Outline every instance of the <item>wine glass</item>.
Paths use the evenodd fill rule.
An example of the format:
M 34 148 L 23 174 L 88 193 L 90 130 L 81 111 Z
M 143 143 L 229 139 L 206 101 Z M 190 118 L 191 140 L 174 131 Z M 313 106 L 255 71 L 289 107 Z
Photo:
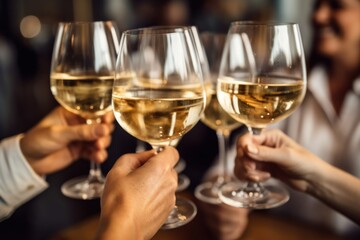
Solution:
M 226 38 L 226 34 L 206 32 L 200 34 L 203 46 L 205 50 L 210 70 L 209 81 L 212 86 L 208 89 L 210 96 L 205 109 L 201 118 L 201 121 L 216 132 L 218 140 L 219 156 L 219 162 L 222 166 L 221 172 L 215 179 L 203 183 L 197 186 L 195 190 L 195 196 L 202 201 L 213 204 L 221 204 L 218 194 L 220 187 L 226 182 L 230 180 L 230 177 L 227 172 L 228 164 L 227 158 L 230 134 L 232 130 L 238 128 L 241 124 L 224 111 L 217 100 L 216 92 L 221 56 Z
M 115 64 L 117 55 L 118 41 L 118 31 L 115 23 L 109 21 L 105 22 L 97 21 L 99 22 L 77 22 L 59 23 L 53 51 L 50 76 L 52 93 L 58 102 L 69 111 L 79 115 L 83 118 L 87 124 L 99 123 L 103 115 L 111 110 L 111 96 L 115 71 Z M 88 176 L 80 177 L 70 180 L 64 183 L 61 188 L 63 194 L 69 197 L 79 199 L 92 199 L 100 197 L 103 190 L 104 178 L 99 164 L 91 161 L 90 170 Z
M 116 119 L 122 128 L 130 134 L 140 140 L 149 143 L 156 151 L 160 151 L 165 147 L 170 145 L 172 141 L 180 138 L 192 128 L 198 122 L 205 107 L 205 92 L 198 54 L 189 27 L 159 26 L 125 31 L 122 35 L 117 63 L 113 92 L 113 109 Z M 180 227 L 193 219 L 197 212 L 196 206 L 189 200 L 177 197 L 176 204 L 162 228 L 166 229 Z
M 174 168 L 178 175 L 178 181 L 177 192 L 180 192 L 184 190 L 190 185 L 190 181 L 189 177 L 182 173 L 185 169 L 186 167 L 186 163 L 184 159 L 180 156 L 180 158 Z M 170 142 L 170 146 L 177 147 L 178 144 L 182 137 L 178 137 L 180 138 L 175 139 Z
M 233 22 L 229 29 L 220 67 L 217 95 L 221 105 L 231 116 L 248 127 L 249 132 L 256 135 L 261 134 L 261 130 L 270 124 L 278 122 L 292 114 L 302 102 L 306 91 L 306 70 L 303 46 L 298 24 L 292 23 L 258 22 Z M 271 179 L 262 184 L 255 182 L 243 183 L 239 181 L 230 182 L 222 186 L 218 197 L 225 203 L 237 207 L 264 209 L 280 206 L 289 200 L 289 193 L 280 183 Z
M 186 28 L 186 31 L 190 31 L 191 33 L 192 40 L 193 40 L 197 50 L 199 58 L 201 69 L 203 75 L 204 83 L 205 88 L 207 89 L 207 85 L 211 85 L 211 81 L 207 81 L 210 79 L 210 75 L 209 68 L 205 52 L 201 43 L 199 34 L 197 29 L 195 26 L 191 26 Z M 176 191 L 179 192 L 184 190 L 190 185 L 190 181 L 189 177 L 182 173 L 186 167 L 186 163 L 184 159 L 180 157 L 179 161 L 177 163 L 174 168 L 175 170 L 178 174 L 178 186 Z M 145 143 L 142 141 L 138 140 L 137 143 L 137 148 L 136 146 L 137 151 L 142 151 L 146 149 Z M 178 138 L 173 140 L 170 143 L 171 146 L 176 147 L 181 139 L 181 137 Z M 209 97 L 208 93 L 207 95 L 207 99 Z
M 211 89 L 210 73 L 209 69 L 209 65 L 204 48 L 203 47 L 197 28 L 194 26 L 190 26 L 187 30 L 191 32 L 191 36 L 197 50 L 200 63 L 201 70 L 203 77 L 204 85 L 206 92 L 207 97 L 206 98 L 206 103 L 208 103 L 208 100 L 211 95 L 209 95 L 209 91 L 207 90 Z M 180 157 L 179 161 L 175 167 L 175 169 L 179 175 L 178 176 L 178 185 L 177 192 L 185 190 L 190 184 L 190 180 L 189 177 L 184 174 L 180 174 L 185 168 L 186 167 L 186 163 L 184 159 Z M 175 148 L 178 144 L 181 138 L 179 138 L 174 140 L 169 144 Z

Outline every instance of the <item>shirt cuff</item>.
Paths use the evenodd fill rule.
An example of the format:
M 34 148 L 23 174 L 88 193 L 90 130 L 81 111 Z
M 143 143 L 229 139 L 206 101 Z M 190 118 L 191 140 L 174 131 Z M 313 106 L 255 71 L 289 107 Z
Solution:
M 23 135 L 19 135 L 3 140 L 0 145 L 0 154 L 4 155 L 0 157 L 0 195 L 5 204 L 11 208 L 15 208 L 19 206 L 45 190 L 48 186 L 47 182 L 40 176 L 36 174 L 25 158 L 20 148 L 20 140 Z

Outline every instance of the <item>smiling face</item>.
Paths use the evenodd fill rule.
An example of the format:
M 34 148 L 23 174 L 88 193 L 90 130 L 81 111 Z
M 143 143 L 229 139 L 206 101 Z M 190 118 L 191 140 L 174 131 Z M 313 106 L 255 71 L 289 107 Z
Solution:
M 335 58 L 339 56 L 347 56 L 345 55 L 354 56 L 356 53 L 358 58 L 360 54 L 360 0 L 318 0 L 315 5 L 315 8 L 313 14 L 314 38 L 314 42 L 317 53 L 327 58 Z

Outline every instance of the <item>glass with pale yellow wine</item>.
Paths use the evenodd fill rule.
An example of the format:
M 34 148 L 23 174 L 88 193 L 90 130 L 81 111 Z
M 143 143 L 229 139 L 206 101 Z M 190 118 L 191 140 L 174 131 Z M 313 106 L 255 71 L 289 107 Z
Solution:
M 207 181 L 197 186 L 195 190 L 195 196 L 200 200 L 212 204 L 221 204 L 218 194 L 221 186 L 231 179 L 231 177 L 227 170 L 228 168 L 228 162 L 227 158 L 231 131 L 241 126 L 241 124 L 224 111 L 220 105 L 217 98 L 216 89 L 221 58 L 226 38 L 226 34 L 208 32 L 200 33 L 200 38 L 205 52 L 209 67 L 209 74 L 207 77 L 209 78 L 208 85 L 206 85 L 207 97 L 207 102 L 206 107 L 201 118 L 201 121 L 210 128 L 215 131 L 218 139 L 218 147 L 219 151 L 218 158 L 218 163 L 220 171 L 216 173 L 213 179 L 207 179 Z
M 193 39 L 190 27 L 163 27 L 159 26 L 125 31 L 121 38 L 112 97 L 113 110 L 117 121 L 122 128 L 137 139 L 149 143 L 156 151 L 160 151 L 165 147 L 171 145 L 192 129 L 199 120 L 205 106 L 205 92 L 198 54 Z M 197 212 L 196 206 L 188 199 L 176 197 L 176 205 L 161 228 L 165 229 L 174 228 L 184 225 L 193 219 Z
M 217 97 L 223 109 L 239 122 L 245 124 L 251 134 L 261 134 L 261 130 L 271 124 L 281 121 L 294 112 L 301 103 L 305 95 L 306 89 L 306 70 L 303 46 L 298 24 L 288 23 L 262 22 L 233 22 L 230 27 L 227 36 L 227 40 L 223 52 L 217 88 Z M 233 181 L 222 186 L 219 195 L 220 199 L 231 206 L 257 209 L 265 209 L 279 206 L 287 202 L 289 198 L 289 194 L 285 187 L 277 181 L 271 179 L 262 183 Z
M 78 115 L 83 118 L 87 124 L 91 124 L 101 122 L 101 117 L 106 113 L 111 111 L 111 100 L 118 44 L 118 31 L 116 25 L 112 22 L 70 22 L 68 23 L 59 23 L 53 51 L 51 67 L 50 80 L 51 90 L 56 100 L 67 110 Z M 105 180 L 102 174 L 99 164 L 91 162 L 89 175 L 72 179 L 64 183 L 61 189 L 63 194 L 69 197 L 79 199 L 92 199 L 100 197 L 102 193 Z

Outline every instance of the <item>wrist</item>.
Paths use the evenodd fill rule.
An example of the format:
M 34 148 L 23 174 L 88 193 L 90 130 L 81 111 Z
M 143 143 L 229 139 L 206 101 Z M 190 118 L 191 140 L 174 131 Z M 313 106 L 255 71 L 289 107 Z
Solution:
M 307 177 L 306 181 L 308 184 L 308 186 L 305 192 L 315 197 L 318 197 L 323 194 L 324 188 L 326 188 L 326 184 L 329 183 L 327 179 L 329 174 L 331 175 L 333 171 L 333 167 L 322 160 L 318 160 L 316 164 L 313 165 L 312 171 Z
M 136 222 L 134 218 L 134 214 L 130 210 L 131 206 L 127 207 L 126 203 L 120 203 L 118 202 L 107 209 L 102 209 L 100 219 L 99 229 L 97 235 L 98 240 L 116 239 L 118 236 L 122 236 L 123 239 L 141 239 L 141 233 L 137 227 Z
M 20 149 L 22 154 L 24 158 L 35 172 L 39 175 L 43 175 L 37 171 L 36 167 L 37 166 L 33 164 L 37 161 L 33 161 L 35 160 L 31 157 L 31 147 L 28 146 L 28 142 L 29 142 L 27 138 L 26 134 L 23 134 L 20 139 L 19 142 Z

